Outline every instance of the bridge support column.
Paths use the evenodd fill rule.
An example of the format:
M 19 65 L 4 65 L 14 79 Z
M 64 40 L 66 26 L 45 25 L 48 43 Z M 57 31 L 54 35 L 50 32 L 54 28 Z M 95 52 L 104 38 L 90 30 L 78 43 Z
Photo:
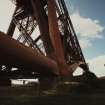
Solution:
M 44 91 L 42 90 L 48 90 L 56 87 L 57 81 L 57 77 L 51 77 L 53 76 L 49 77 L 40 77 L 39 80 L 40 86 L 40 90 Z
M 49 36 L 49 29 L 48 31 L 49 28 L 48 23 L 48 19 L 45 11 L 43 6 L 41 2 L 41 0 L 31 0 L 34 13 L 34 17 L 35 17 L 38 23 L 41 36 L 41 38 L 43 42 L 44 46 L 47 56 L 51 56 L 53 51 L 53 47 Z
M 9 77 L 8 78 L 9 74 L 8 69 L 4 69 L 4 71 L 2 66 L 1 65 L 0 72 L 0 86 L 11 86 L 11 81 Z
M 11 86 L 11 80 L 9 78 L 3 77 L 5 78 L 0 78 L 0 87 L 3 86 Z

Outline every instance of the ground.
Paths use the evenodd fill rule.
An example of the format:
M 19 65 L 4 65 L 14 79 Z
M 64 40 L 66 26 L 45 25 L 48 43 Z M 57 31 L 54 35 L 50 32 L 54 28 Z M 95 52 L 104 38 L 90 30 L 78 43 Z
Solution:
M 97 88 L 98 89 L 93 89 L 89 87 L 83 87 L 81 84 L 80 86 L 75 88 L 75 87 L 70 88 L 70 86 L 66 86 L 64 89 L 65 86 L 59 86 L 58 88 L 44 91 L 39 90 L 38 88 L 32 87 L 0 87 L 0 105 L 105 105 L 105 90 Z

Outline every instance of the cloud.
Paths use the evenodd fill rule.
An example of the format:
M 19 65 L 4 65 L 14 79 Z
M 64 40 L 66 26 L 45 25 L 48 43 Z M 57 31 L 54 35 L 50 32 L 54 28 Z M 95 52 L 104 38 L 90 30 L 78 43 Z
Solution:
M 79 13 L 80 12 L 76 12 L 71 15 L 71 19 L 72 21 L 77 34 L 81 36 L 79 37 L 92 38 L 102 38 L 103 37 L 101 33 L 102 33 L 105 28 L 100 24 L 99 20 L 94 20 L 90 18 L 86 18 L 81 16 Z
M 89 60 L 87 60 L 89 65 L 90 71 L 94 73 L 97 77 L 100 77 L 105 76 L 105 55 L 100 55 L 102 56 L 98 56 Z M 73 72 L 74 77 L 76 75 L 82 75 L 83 71 L 82 69 L 78 67 L 74 73 Z
M 89 66 L 91 71 L 95 73 L 98 77 L 103 76 L 105 76 L 105 55 L 100 55 L 102 56 L 98 56 L 92 59 L 88 60 Z
M 84 39 L 80 39 L 79 42 L 80 44 L 82 49 L 84 49 L 88 48 L 92 46 L 92 42 L 91 44 L 90 40 Z
M 75 30 L 78 36 L 80 44 L 82 48 L 82 49 L 86 49 L 87 48 L 92 47 L 93 43 L 92 41 L 96 39 L 102 39 L 104 37 L 102 33 L 104 31 L 105 27 L 101 25 L 99 20 L 98 19 L 96 20 L 92 20 L 94 19 L 84 17 L 80 15 L 79 11 L 74 12 L 71 16 L 71 19 Z
M 74 71 L 73 76 L 78 76 L 83 74 L 83 70 L 79 67 Z

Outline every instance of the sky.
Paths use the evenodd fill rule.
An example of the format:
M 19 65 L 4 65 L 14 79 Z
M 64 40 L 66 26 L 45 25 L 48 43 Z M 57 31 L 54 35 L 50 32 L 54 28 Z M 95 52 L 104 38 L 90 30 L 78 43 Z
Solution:
M 104 67 L 105 61 L 105 25 L 105 12 L 104 14 L 105 8 L 105 0 L 65 0 L 72 22 L 78 38 L 84 55 L 88 64 L 89 64 L 90 70 L 91 71 L 95 73 L 98 77 L 103 76 L 105 76 L 105 65 Z M 2 31 L 6 33 L 9 26 L 14 9 L 14 4 L 12 4 L 10 0 L 1 0 L 0 7 L 0 31 Z M 80 73 L 80 70 L 78 70 L 74 73 L 76 74 Z
M 105 65 L 104 67 L 105 61 L 105 12 L 104 14 L 105 8 L 105 0 L 65 0 L 67 5 L 72 22 L 74 26 L 74 28 L 78 37 L 80 44 L 82 48 L 83 53 L 90 68 L 90 71 L 94 72 L 98 77 L 103 76 L 105 76 Z M 80 72 L 77 69 L 76 74 Z

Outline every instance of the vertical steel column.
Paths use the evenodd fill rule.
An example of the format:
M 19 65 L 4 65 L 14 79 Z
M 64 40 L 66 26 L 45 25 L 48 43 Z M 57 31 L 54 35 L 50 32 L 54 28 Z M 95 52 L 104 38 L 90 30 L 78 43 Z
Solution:
M 16 26 L 13 21 L 13 17 L 17 9 L 17 7 L 16 7 L 14 12 L 12 18 L 11 22 L 7 31 L 7 35 L 11 36 L 12 37 L 14 33 Z
M 48 0 L 48 14 L 49 28 L 50 36 L 53 46 L 55 54 L 56 59 L 60 70 L 59 73 L 60 71 L 61 75 L 68 75 L 67 68 L 67 66 L 65 62 L 64 53 L 61 41 L 60 33 L 57 21 L 56 9 L 55 4 L 56 3 L 55 0 Z
M 50 56 L 50 55 L 53 51 L 53 49 L 51 41 L 49 35 L 48 19 L 48 18 L 44 9 L 44 7 L 41 2 L 41 0 L 31 0 L 33 8 L 34 14 L 35 17 L 38 23 L 41 35 L 42 40 L 45 48 L 45 50 L 48 56 Z
M 7 34 L 8 35 L 12 37 L 14 33 L 16 25 L 14 23 L 12 18 L 10 25 L 8 29 Z

